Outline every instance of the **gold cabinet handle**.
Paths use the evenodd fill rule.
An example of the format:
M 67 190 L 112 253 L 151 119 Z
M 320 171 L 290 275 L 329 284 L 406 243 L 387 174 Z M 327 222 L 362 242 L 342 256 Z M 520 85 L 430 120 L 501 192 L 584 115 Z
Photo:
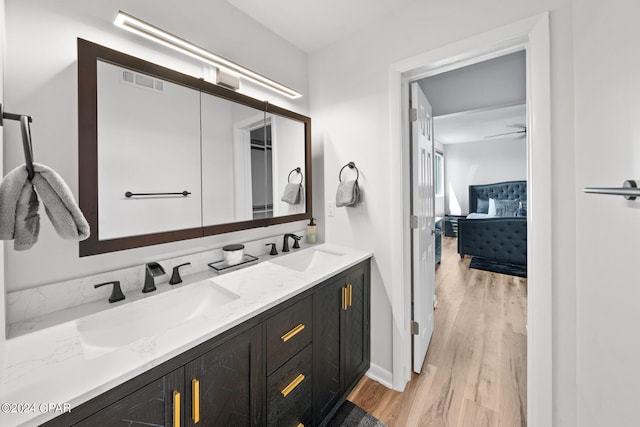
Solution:
M 195 425 L 200 421 L 200 390 L 199 381 L 195 377 L 192 381 L 192 418 Z
M 347 289 L 346 287 L 342 287 L 341 289 L 342 293 L 342 308 L 343 310 L 347 310 Z
M 300 332 L 305 329 L 305 325 L 304 324 L 300 324 L 285 334 L 281 337 L 282 341 L 285 342 L 292 338 Z
M 173 394 L 173 426 L 176 427 L 180 427 L 180 405 L 181 407 L 180 400 L 180 394 L 181 393 L 174 389 Z
M 347 286 L 348 292 L 348 306 L 350 307 L 352 306 L 353 294 L 353 288 L 352 284 L 348 284 Z
M 281 391 L 281 394 L 285 397 L 293 391 L 305 378 L 303 374 L 299 374 L 294 380 Z

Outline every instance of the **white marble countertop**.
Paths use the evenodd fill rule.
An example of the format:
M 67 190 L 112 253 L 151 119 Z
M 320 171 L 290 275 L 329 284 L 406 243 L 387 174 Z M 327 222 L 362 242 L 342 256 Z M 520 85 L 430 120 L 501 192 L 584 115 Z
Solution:
M 7 340 L 0 376 L 0 425 L 4 427 L 39 425 L 61 414 L 142 373 L 312 287 L 332 276 L 372 256 L 372 252 L 327 244 L 323 244 L 291 252 L 291 256 L 316 249 L 339 252 L 344 254 L 327 262 L 312 265 L 303 273 L 272 262 L 261 262 L 245 268 L 219 275 L 212 271 L 186 276 L 183 284 L 173 287 L 159 288 L 154 294 L 162 295 L 208 279 L 213 280 L 217 286 L 237 294 L 238 298 L 214 310 L 165 330 L 158 330 L 154 336 L 141 339 L 113 350 L 96 354 L 87 351 L 74 319 L 31 333 Z M 131 298 L 127 293 L 129 303 L 140 298 L 141 292 Z M 266 261 L 271 258 L 260 257 Z

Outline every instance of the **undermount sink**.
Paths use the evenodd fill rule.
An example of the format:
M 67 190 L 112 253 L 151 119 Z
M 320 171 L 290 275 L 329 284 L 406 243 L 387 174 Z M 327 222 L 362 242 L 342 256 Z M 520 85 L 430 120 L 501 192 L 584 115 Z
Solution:
M 316 248 L 312 248 L 296 253 L 283 256 L 270 260 L 269 262 L 300 272 L 305 272 L 317 267 L 331 264 L 345 254 L 342 252 L 326 249 Z
M 96 352 L 113 350 L 144 338 L 152 337 L 180 324 L 199 317 L 239 298 L 239 296 L 218 286 L 209 279 L 180 289 L 173 290 L 136 301 L 76 320 L 76 327 L 81 337 L 83 348 Z

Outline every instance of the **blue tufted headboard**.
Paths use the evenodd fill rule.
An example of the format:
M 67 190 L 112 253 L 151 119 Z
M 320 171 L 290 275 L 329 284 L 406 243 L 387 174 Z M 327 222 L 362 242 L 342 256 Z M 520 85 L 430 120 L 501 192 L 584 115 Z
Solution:
M 527 188 L 526 181 L 511 181 L 491 184 L 477 185 L 469 185 L 469 212 L 476 212 L 478 198 L 485 199 L 493 198 L 494 199 L 503 199 L 514 200 L 518 199 L 522 201 L 527 201 Z

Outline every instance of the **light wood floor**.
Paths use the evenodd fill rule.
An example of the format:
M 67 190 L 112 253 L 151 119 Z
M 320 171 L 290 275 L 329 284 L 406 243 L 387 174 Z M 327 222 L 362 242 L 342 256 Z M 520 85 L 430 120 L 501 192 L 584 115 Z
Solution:
M 436 290 L 438 306 L 435 312 L 435 328 L 421 375 L 415 374 L 403 393 L 393 391 L 366 377 L 356 386 L 349 399 L 391 427 L 431 426 L 466 427 L 502 426 L 507 427 L 526 426 L 526 331 L 527 285 L 526 279 L 467 268 L 471 258 L 459 259 L 456 239 L 443 237 L 442 261 L 436 272 Z

